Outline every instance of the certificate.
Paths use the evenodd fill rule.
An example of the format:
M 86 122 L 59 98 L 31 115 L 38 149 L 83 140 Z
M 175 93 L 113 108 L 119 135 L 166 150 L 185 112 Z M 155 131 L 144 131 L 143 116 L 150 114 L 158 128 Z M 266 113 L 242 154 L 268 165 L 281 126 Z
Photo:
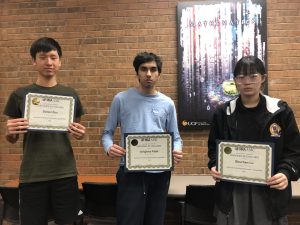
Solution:
M 44 94 L 34 93 L 28 93 L 25 99 L 25 103 L 24 118 L 28 119 L 29 123 L 29 129 L 34 130 L 39 130 L 62 131 L 67 131 L 69 124 L 73 122 L 75 102 L 73 97 L 69 96 L 55 95 Z
M 127 171 L 156 171 L 173 170 L 173 159 L 172 155 L 173 145 L 173 133 L 125 133 L 125 139 L 124 137 L 126 153 L 125 162 L 125 167 Z
M 271 177 L 273 172 L 273 143 L 244 142 L 240 142 L 224 141 L 220 140 L 217 144 L 218 153 L 217 154 L 217 168 L 221 175 L 222 179 L 232 181 L 251 183 L 258 184 L 266 184 L 267 178 Z

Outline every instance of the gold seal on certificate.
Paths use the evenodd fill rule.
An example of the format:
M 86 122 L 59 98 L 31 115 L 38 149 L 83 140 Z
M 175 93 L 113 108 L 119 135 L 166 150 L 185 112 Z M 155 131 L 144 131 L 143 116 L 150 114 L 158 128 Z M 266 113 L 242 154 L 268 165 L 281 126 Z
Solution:
M 226 141 L 220 140 L 217 144 L 218 154 L 217 156 L 218 160 L 217 170 L 221 173 L 222 179 L 231 181 L 252 183 L 257 184 L 266 184 L 266 179 L 272 176 L 273 164 L 273 143 L 244 142 L 240 142 Z
M 69 96 L 55 95 L 44 94 L 34 93 L 28 93 L 26 96 L 25 103 L 24 118 L 28 119 L 29 123 L 29 129 L 36 130 L 66 131 L 69 125 L 69 124 L 73 122 L 75 102 L 73 97 Z
M 127 171 L 156 171 L 173 170 L 173 159 L 172 155 L 173 145 L 173 137 L 172 133 L 165 133 L 125 133 L 125 139 L 124 137 L 126 153 L 125 161 L 126 161 L 125 166 Z

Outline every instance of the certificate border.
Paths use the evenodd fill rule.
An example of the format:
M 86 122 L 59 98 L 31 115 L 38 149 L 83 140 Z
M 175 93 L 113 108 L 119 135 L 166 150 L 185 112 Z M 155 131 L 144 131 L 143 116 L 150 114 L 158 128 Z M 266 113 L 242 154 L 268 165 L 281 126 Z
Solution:
M 266 150 L 269 150 L 267 154 L 267 156 L 266 160 L 270 161 L 271 165 L 271 168 L 269 168 L 268 163 L 266 163 L 266 172 L 265 177 L 266 179 L 258 179 L 248 178 L 241 176 L 240 177 L 236 176 L 225 175 L 225 177 L 221 179 L 224 180 L 239 183 L 245 183 L 262 185 L 266 185 L 266 180 L 268 177 L 273 175 L 274 173 L 274 143 L 268 142 L 259 142 L 239 141 L 216 140 L 217 156 L 217 165 L 216 167 L 218 171 L 222 174 L 222 165 L 218 165 L 223 163 L 219 159 L 219 145 L 223 143 L 230 143 L 234 145 L 242 144 L 267 145 L 269 146 L 269 149 L 266 145 Z M 220 155 L 224 155 L 221 151 Z M 268 174 L 268 173 L 269 169 L 270 169 L 270 174 Z
M 133 135 L 136 137 L 138 137 L 140 135 L 145 136 L 145 135 L 157 138 L 161 138 L 161 134 L 167 134 L 171 137 L 168 140 L 170 141 L 169 146 L 171 145 L 171 148 L 169 152 L 168 150 L 168 158 L 171 158 L 171 162 L 169 162 L 167 166 L 162 165 L 150 166 L 145 167 L 143 166 L 132 166 L 128 168 L 126 163 L 130 164 L 130 162 L 131 161 L 127 160 L 127 155 L 125 157 L 125 171 L 129 172 L 133 172 L 152 171 L 172 171 L 174 168 L 174 160 L 172 154 L 174 146 L 173 145 L 173 132 L 140 132 L 138 133 L 124 133 L 124 145 L 127 153 L 126 154 L 128 154 L 130 151 L 127 150 L 128 143 L 126 141 L 127 137 L 131 135 Z M 129 157 L 128 157 L 129 159 L 131 158 Z
M 31 100 L 34 97 L 38 97 L 42 98 L 44 97 L 51 96 L 51 98 L 56 99 L 68 100 L 70 101 L 69 116 L 69 123 L 71 123 L 74 121 L 75 105 L 75 100 L 73 96 L 59 95 L 52 94 L 36 93 L 32 93 L 30 92 L 26 94 L 24 108 L 24 118 L 28 119 L 29 120 Z M 31 126 L 27 129 L 29 130 L 48 131 L 67 131 L 68 127 L 62 126 L 45 126 L 33 125 L 29 125 Z M 26 110 L 26 105 L 29 105 L 28 110 Z

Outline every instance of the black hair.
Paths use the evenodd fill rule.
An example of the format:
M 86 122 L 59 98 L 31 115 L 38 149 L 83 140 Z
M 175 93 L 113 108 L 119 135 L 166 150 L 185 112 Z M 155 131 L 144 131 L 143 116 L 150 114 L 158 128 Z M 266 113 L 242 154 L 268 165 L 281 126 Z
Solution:
M 154 61 L 156 62 L 159 74 L 162 70 L 162 61 L 160 57 L 155 54 L 150 52 L 151 53 L 146 52 L 142 52 L 137 54 L 133 62 L 133 65 L 137 74 L 138 74 L 138 71 L 141 64 Z
M 238 75 L 247 75 L 251 74 L 260 73 L 261 75 L 265 75 L 266 74 L 266 70 L 264 64 L 258 57 L 254 56 L 246 56 L 242 58 L 236 63 L 236 65 L 234 71 L 234 77 L 236 77 Z
M 31 57 L 35 60 L 36 58 L 36 54 L 39 52 L 46 52 L 46 53 L 53 50 L 56 50 L 60 58 L 62 57 L 62 51 L 60 46 L 58 42 L 52 38 L 47 37 L 43 37 L 33 42 L 30 49 L 30 53 Z

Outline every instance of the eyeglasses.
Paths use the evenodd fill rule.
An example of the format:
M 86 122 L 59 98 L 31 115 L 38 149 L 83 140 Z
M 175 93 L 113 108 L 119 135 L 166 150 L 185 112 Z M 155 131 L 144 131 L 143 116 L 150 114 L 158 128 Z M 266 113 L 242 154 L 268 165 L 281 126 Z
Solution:
M 248 81 L 248 83 L 258 83 L 259 81 L 259 75 L 261 74 L 251 74 L 247 75 L 237 75 L 235 78 L 236 83 L 243 84 L 241 83 L 246 83 L 247 79 Z
M 154 73 L 158 71 L 158 68 L 156 67 L 149 67 L 141 66 L 140 69 L 140 71 L 144 73 L 148 73 L 149 70 L 151 72 L 149 73 Z

